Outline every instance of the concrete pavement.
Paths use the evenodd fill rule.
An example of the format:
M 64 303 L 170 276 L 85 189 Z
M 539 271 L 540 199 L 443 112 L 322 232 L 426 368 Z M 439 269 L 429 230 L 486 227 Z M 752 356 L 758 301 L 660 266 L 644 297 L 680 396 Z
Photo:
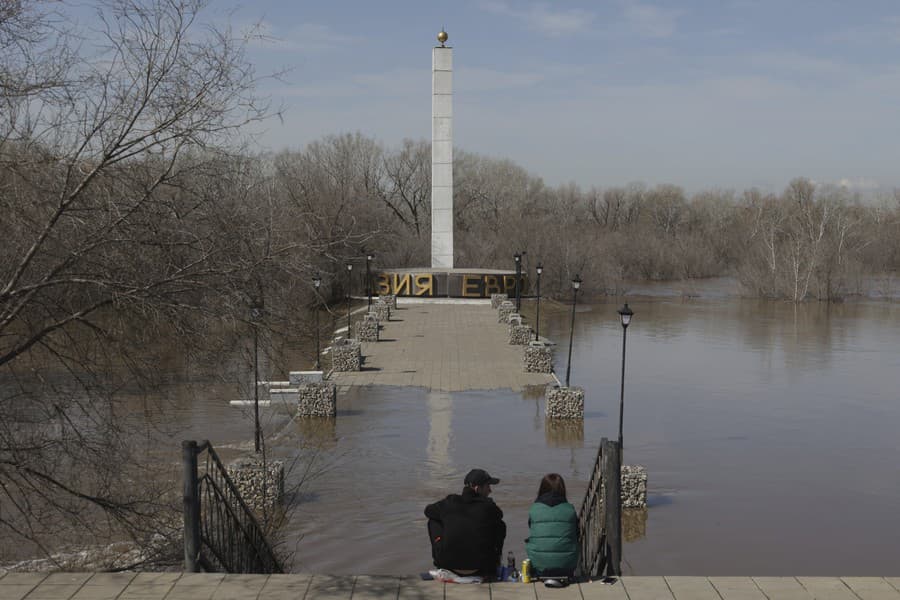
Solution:
M 378 576 L 338 576 L 299 574 L 277 575 L 240 575 L 173 573 L 10 573 L 0 577 L 0 600 L 358 600 L 671 600 L 900 600 L 900 577 L 624 577 L 610 585 L 594 582 L 575 584 L 563 589 L 549 589 L 540 584 L 502 583 L 474 585 L 444 584 L 412 577 Z
M 366 359 L 360 372 L 336 372 L 331 376 L 338 386 L 379 385 L 412 386 L 447 392 L 473 390 L 510 389 L 517 391 L 527 386 L 545 386 L 556 381 L 551 374 L 524 373 L 524 346 L 508 344 L 507 324 L 497 323 L 497 311 L 491 308 L 489 300 L 463 303 L 411 302 L 399 297 L 397 310 L 392 312 L 391 320 L 382 324 L 379 342 L 362 342 L 362 352 Z

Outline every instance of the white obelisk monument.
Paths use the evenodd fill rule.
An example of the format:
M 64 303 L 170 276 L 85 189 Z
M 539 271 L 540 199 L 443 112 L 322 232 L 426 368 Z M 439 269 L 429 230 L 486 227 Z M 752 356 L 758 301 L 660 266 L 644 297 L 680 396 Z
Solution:
M 442 30 L 437 37 L 441 45 L 433 48 L 432 106 L 432 233 L 431 268 L 452 269 L 454 265 L 453 242 L 453 193 L 452 164 L 453 143 L 452 138 L 452 48 L 444 46 L 448 38 L 447 33 Z

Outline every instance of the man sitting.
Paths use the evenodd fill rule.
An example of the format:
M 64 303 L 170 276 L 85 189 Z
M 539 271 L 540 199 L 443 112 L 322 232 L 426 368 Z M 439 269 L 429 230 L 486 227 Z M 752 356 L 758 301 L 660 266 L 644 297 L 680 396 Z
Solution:
M 491 485 L 499 483 L 499 479 L 491 477 L 484 469 L 473 469 L 465 476 L 463 494 L 450 494 L 444 499 L 427 506 L 424 511 L 428 520 L 428 529 L 435 566 L 452 571 L 460 575 L 476 575 L 484 577 L 493 577 L 500 562 L 506 531 L 502 510 L 490 499 Z

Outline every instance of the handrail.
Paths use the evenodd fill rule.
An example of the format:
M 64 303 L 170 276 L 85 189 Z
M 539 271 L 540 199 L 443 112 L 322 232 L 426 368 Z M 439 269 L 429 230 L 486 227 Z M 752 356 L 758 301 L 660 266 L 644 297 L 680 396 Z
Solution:
M 579 512 L 579 539 L 580 547 L 578 573 L 584 577 L 596 577 L 602 570 L 606 562 L 604 519 L 602 499 L 602 478 L 601 474 L 602 450 L 607 438 L 603 438 L 597 454 L 590 479 Z
M 230 477 L 220 458 L 208 440 L 199 443 L 185 440 L 182 445 L 185 476 L 184 496 L 185 526 L 185 571 L 218 570 L 233 573 L 280 573 L 284 570 L 267 540 L 263 529 Z M 203 473 L 199 474 L 198 457 L 203 451 L 207 452 Z
M 579 513 L 579 536 L 580 552 L 577 573 L 582 577 L 591 578 L 599 576 L 605 570 L 607 575 L 619 575 L 621 558 L 621 507 L 619 451 L 618 443 L 602 438 L 588 486 Z

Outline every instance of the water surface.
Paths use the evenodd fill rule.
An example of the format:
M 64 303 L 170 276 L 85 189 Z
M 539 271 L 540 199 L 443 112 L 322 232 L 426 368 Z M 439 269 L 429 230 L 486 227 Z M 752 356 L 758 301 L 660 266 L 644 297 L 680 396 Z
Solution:
M 649 471 L 650 508 L 626 522 L 625 569 L 631 574 L 760 575 L 896 575 L 900 548 L 900 466 L 899 461 L 900 305 L 883 303 L 797 305 L 730 299 L 684 301 L 680 298 L 630 300 L 636 314 L 628 333 L 624 440 L 626 464 L 644 464 Z M 587 389 L 584 423 L 561 425 L 545 422 L 543 391 L 492 391 L 446 394 L 411 388 L 365 387 L 339 397 L 336 421 L 291 421 L 271 410 L 267 414 L 272 454 L 294 456 L 301 444 L 322 448 L 314 463 L 323 471 L 305 483 L 286 535 L 295 552 L 295 570 L 337 573 L 414 573 L 426 569 L 431 561 L 422 508 L 447 493 L 459 491 L 466 470 L 479 465 L 501 479 L 493 496 L 505 513 L 509 529 L 507 547 L 523 558 L 528 509 L 542 474 L 553 470 L 565 476 L 573 503 L 579 504 L 601 437 L 617 437 L 622 335 L 613 303 L 578 307 L 571 383 Z M 564 373 L 570 315 L 565 308 L 544 308 L 542 334 L 564 342 L 557 351 L 557 371 Z M 219 418 L 234 420 L 234 413 L 216 407 L 217 418 L 204 414 L 205 423 L 215 429 Z M 218 398 L 196 402 L 199 410 Z

